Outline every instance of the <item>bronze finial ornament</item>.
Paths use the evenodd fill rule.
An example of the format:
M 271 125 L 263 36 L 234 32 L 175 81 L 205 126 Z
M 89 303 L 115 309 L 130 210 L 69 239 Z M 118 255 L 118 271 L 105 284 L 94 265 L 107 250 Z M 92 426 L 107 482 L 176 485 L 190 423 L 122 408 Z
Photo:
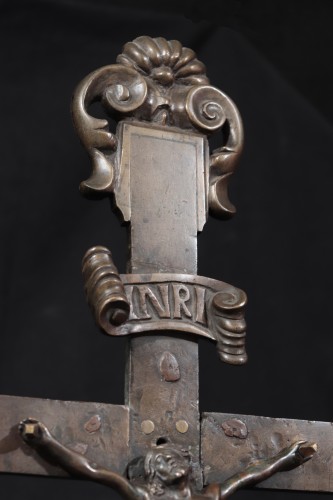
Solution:
M 180 42 L 174 40 L 168 41 L 163 38 L 153 38 L 142 36 L 124 45 L 123 51 L 117 58 L 117 64 L 103 67 L 87 76 L 80 84 L 74 96 L 73 107 L 73 120 L 80 139 L 91 157 L 93 166 L 92 176 L 81 184 L 81 189 L 84 194 L 105 194 L 118 191 L 119 173 L 115 170 L 116 154 L 119 148 L 117 138 L 108 128 L 107 120 L 97 119 L 89 115 L 87 109 L 92 102 L 100 100 L 107 113 L 117 118 L 122 116 L 157 125 L 180 128 L 192 132 L 210 133 L 219 129 L 223 130 L 224 144 L 210 155 L 208 202 L 209 208 L 214 215 L 220 217 L 228 217 L 234 213 L 235 209 L 228 199 L 226 182 L 235 169 L 243 144 L 243 131 L 239 113 L 233 102 L 222 92 L 209 84 L 204 64 L 198 60 L 193 50 L 183 47 Z M 122 212 L 125 220 L 129 220 L 129 214 Z
M 125 45 L 115 64 L 98 69 L 83 80 L 74 92 L 73 107 L 74 126 L 92 161 L 92 175 L 80 185 L 83 194 L 89 196 L 111 196 L 115 208 L 130 228 L 130 255 L 127 274 L 119 274 L 109 249 L 96 245 L 85 253 L 82 266 L 86 296 L 98 327 L 109 336 L 129 336 L 125 405 L 67 402 L 0 395 L 1 431 L 11 445 L 0 457 L 0 471 L 61 476 L 69 474 L 99 482 L 115 490 L 127 499 L 226 498 L 239 489 L 256 485 L 276 489 L 333 492 L 331 450 L 333 443 L 331 423 L 219 413 L 200 413 L 198 395 L 198 338 L 203 337 L 216 342 L 219 359 L 234 366 L 246 363 L 244 310 L 247 298 L 244 292 L 226 283 L 197 275 L 197 233 L 203 230 L 209 212 L 220 218 L 230 217 L 236 211 L 228 197 L 228 179 L 235 169 L 242 149 L 243 133 L 239 112 L 230 98 L 209 83 L 204 66 L 191 49 L 183 47 L 180 42 L 142 36 Z M 107 114 L 119 123 L 113 133 L 107 120 L 89 115 L 89 105 L 98 100 Z M 213 152 L 209 151 L 208 135 L 221 130 L 221 146 Z

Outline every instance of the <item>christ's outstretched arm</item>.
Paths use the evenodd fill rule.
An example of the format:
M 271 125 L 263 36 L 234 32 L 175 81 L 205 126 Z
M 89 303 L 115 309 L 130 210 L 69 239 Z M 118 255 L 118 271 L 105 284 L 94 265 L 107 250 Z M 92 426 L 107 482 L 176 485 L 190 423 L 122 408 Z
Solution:
M 103 484 L 112 488 L 129 500 L 138 500 L 143 498 L 141 494 L 130 483 L 127 479 L 120 475 L 107 470 L 88 460 L 86 458 L 64 446 L 53 437 L 45 425 L 38 421 L 30 418 L 23 421 L 19 424 L 19 431 L 23 440 L 32 447 L 45 459 L 60 466 L 71 475 L 83 477 Z
M 219 485 L 211 485 L 206 488 L 205 493 L 209 495 L 210 490 L 216 492 L 217 486 L 219 489 L 219 499 L 223 500 L 231 495 L 237 490 L 245 487 L 252 486 L 270 477 L 274 474 L 278 472 L 290 470 L 297 467 L 312 458 L 317 449 L 317 445 L 313 443 L 309 443 L 305 441 L 297 441 L 290 446 L 285 448 L 271 458 L 258 460 L 250 465 L 243 471 L 236 474 Z

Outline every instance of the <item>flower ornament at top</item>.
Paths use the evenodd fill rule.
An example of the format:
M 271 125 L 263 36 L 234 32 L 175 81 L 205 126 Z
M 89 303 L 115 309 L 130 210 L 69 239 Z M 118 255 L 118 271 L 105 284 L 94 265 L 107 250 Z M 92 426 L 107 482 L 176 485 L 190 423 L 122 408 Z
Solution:
M 194 128 L 185 109 L 186 100 L 190 87 L 200 85 L 209 85 L 209 81 L 205 73 L 205 65 L 196 58 L 195 52 L 191 49 L 183 47 L 179 41 L 174 40 L 168 41 L 163 38 L 153 38 L 142 36 L 125 45 L 122 53 L 117 58 L 117 62 L 127 67 L 134 68 L 144 79 L 147 85 L 147 97 L 144 105 L 135 110 L 133 114 L 138 119 L 150 121 L 164 125 L 177 126 L 181 128 Z
M 234 103 L 220 90 L 210 85 L 205 72 L 205 65 L 197 59 L 194 51 L 185 47 L 178 41 L 142 36 L 125 45 L 123 51 L 117 58 L 117 64 L 103 67 L 88 75 L 79 85 L 74 95 L 73 108 L 73 119 L 80 138 L 92 159 L 93 171 L 91 177 L 81 183 L 81 190 L 88 195 L 105 195 L 113 192 L 119 176 L 116 165 L 117 145 L 119 138 L 109 130 L 108 120 L 93 117 L 88 112 L 89 105 L 99 100 L 107 113 L 117 119 L 133 120 L 147 122 L 147 126 L 175 127 L 190 132 L 208 135 L 222 128 L 223 145 L 210 155 L 208 198 L 208 205 L 212 214 L 218 217 L 229 217 L 235 213 L 235 208 L 229 200 L 227 188 L 229 178 L 235 168 L 242 149 L 243 133 L 240 116 Z
M 179 41 L 175 40 L 168 41 L 163 38 L 153 38 L 146 36 L 141 36 L 133 41 L 125 44 L 123 51 L 117 58 L 117 62 L 124 65 L 133 67 L 143 75 L 150 78 L 163 86 L 171 85 L 175 82 L 184 85 L 205 85 L 210 83 L 205 73 L 205 65 L 196 58 L 195 52 L 191 49 L 183 47 Z

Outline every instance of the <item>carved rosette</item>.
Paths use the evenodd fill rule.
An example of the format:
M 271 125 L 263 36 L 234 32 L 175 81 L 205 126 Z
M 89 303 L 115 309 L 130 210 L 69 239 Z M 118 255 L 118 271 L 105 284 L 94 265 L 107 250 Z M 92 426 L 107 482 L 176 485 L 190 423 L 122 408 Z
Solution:
M 100 101 L 106 113 L 117 119 L 133 119 L 164 127 L 171 127 L 208 135 L 218 130 L 222 130 L 223 144 L 210 155 L 208 204 L 212 215 L 224 218 L 233 215 L 235 208 L 229 200 L 227 189 L 228 181 L 235 168 L 242 149 L 243 135 L 240 116 L 234 103 L 222 92 L 209 84 L 204 64 L 197 59 L 194 51 L 181 45 L 178 41 L 142 36 L 125 45 L 123 51 L 117 58 L 117 64 L 103 67 L 90 74 L 80 83 L 75 92 L 73 102 L 73 120 L 78 134 L 92 161 L 92 175 L 80 184 L 81 191 L 87 195 L 106 195 L 112 193 L 120 175 L 116 160 L 117 136 L 109 130 L 108 120 L 90 116 L 88 109 L 93 102 Z

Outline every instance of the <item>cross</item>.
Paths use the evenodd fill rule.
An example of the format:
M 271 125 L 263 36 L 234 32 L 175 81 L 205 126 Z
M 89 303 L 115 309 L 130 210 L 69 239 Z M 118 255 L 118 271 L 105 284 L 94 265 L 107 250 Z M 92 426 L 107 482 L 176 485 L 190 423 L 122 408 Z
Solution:
M 89 196 L 110 196 L 120 218 L 130 226 L 130 256 L 127 274 L 119 274 L 108 248 L 97 246 L 89 250 L 82 261 L 86 294 L 97 324 L 107 335 L 129 337 L 125 405 L 68 402 L 6 396 L 0 396 L 0 472 L 63 476 L 72 474 L 98 481 L 117 490 L 126 498 L 225 498 L 241 487 L 257 485 L 265 488 L 331 492 L 331 423 L 214 413 L 200 413 L 198 403 L 198 338 L 203 337 L 215 342 L 220 359 L 225 363 L 240 364 L 246 363 L 244 308 L 246 304 L 246 293 L 226 283 L 197 275 L 197 234 L 203 230 L 208 212 L 219 218 L 231 217 L 236 210 L 228 198 L 228 181 L 236 166 L 242 149 L 243 136 L 241 120 L 236 106 L 224 93 L 210 85 L 203 65 L 192 50 L 185 48 L 177 41 L 140 37 L 126 45 L 114 65 L 104 67 L 87 76 L 74 92 L 73 119 L 81 141 L 91 157 L 93 168 L 91 177 L 81 184 L 82 194 Z M 118 121 L 117 133 L 110 132 L 108 121 L 89 115 L 89 105 L 99 100 L 106 112 Z M 211 153 L 207 136 L 222 129 L 222 146 Z

